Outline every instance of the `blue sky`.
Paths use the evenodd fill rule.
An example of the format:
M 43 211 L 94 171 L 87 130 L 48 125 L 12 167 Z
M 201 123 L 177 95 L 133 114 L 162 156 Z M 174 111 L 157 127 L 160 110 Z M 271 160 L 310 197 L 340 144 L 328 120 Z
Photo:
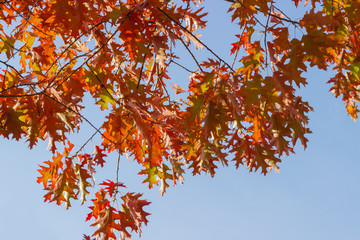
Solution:
M 142 183 L 143 177 L 137 175 L 138 169 L 137 165 L 122 157 L 120 165 L 120 181 L 128 186 L 128 191 L 137 191 L 144 192 L 144 197 L 153 203 L 145 209 L 151 213 L 148 226 L 143 229 L 142 239 L 171 240 L 194 240 L 205 239 L 209 240 L 228 239 L 257 240 L 287 240 L 320 239 L 333 240 L 344 239 L 351 240 L 359 239 L 360 233 L 360 174 L 359 147 L 360 125 L 347 116 L 343 103 L 328 91 L 330 87 L 326 83 L 333 73 L 310 69 L 306 76 L 310 85 L 300 91 L 303 96 L 316 110 L 310 114 L 310 127 L 313 132 L 309 137 L 308 147 L 304 152 L 300 144 L 296 149 L 296 154 L 283 158 L 279 173 L 272 172 L 266 176 L 255 173 L 248 173 L 246 169 L 220 168 L 214 178 L 206 175 L 192 177 L 190 172 L 186 174 L 184 185 L 174 187 L 162 198 L 157 189 L 148 190 Z M 90 222 L 85 222 L 88 203 L 83 206 L 77 201 L 72 202 L 73 207 L 66 211 L 63 206 L 43 202 L 44 192 L 41 185 L 36 183 L 37 165 L 50 158 L 51 154 L 46 150 L 47 142 L 41 143 L 30 152 L 23 141 L 17 142 L 1 139 L 0 149 L 1 153 L 0 158 L 2 165 L 0 169 L 0 239 L 25 239 L 48 240 L 81 239 L 83 233 L 91 234 L 96 228 L 89 228 Z M 214 12 L 208 16 L 208 30 L 203 33 L 205 42 L 221 56 L 231 63 L 232 59 L 229 55 L 230 43 L 235 42 L 236 26 L 229 23 L 230 16 L 225 14 L 229 5 L 223 1 L 205 1 L 204 5 L 207 10 Z M 96 179 L 98 183 L 106 179 L 115 179 L 116 156 L 110 155 L 106 167 L 97 171 Z M 173 82 L 186 84 L 188 77 L 178 69 L 171 74 Z M 83 113 L 99 126 L 101 119 L 95 113 L 94 108 L 90 107 Z M 83 131 L 73 139 L 80 144 L 92 134 L 85 125 Z M 279 4 L 285 10 L 289 10 L 288 6 Z M 300 13 L 290 10 L 289 15 Z M 192 67 L 191 60 L 185 62 Z

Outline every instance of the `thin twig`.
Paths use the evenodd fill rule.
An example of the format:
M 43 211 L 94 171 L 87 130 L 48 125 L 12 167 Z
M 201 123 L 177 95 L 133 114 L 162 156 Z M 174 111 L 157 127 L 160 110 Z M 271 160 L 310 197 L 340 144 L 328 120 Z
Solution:
M 87 66 L 93 74 L 100 84 L 103 89 L 105 89 L 106 93 L 107 92 L 111 99 L 115 101 L 116 103 L 117 101 L 113 96 L 108 90 L 106 87 L 99 78 L 92 68 L 87 62 L 86 64 Z
M 93 138 L 98 132 L 99 131 L 95 131 L 91 137 L 80 147 L 78 151 L 74 153 L 71 157 L 72 158 L 76 157 L 79 152 L 83 149 L 84 149 L 84 148 Z
M 187 29 L 174 19 L 161 9 L 158 7 L 157 9 L 173 22 L 177 25 L 182 29 L 188 33 L 194 38 L 204 47 L 217 58 L 227 66 L 231 69 L 231 71 L 235 72 L 235 70 L 225 61 L 221 58 L 213 51 L 204 43 L 197 38 L 194 34 Z
M 265 55 L 266 53 L 265 58 L 265 67 L 269 66 L 268 65 L 268 55 L 267 38 L 267 31 L 270 20 L 271 15 L 270 17 L 271 12 L 270 12 L 273 5 L 272 1 L 271 4 L 268 14 L 266 25 L 264 31 L 264 39 Z
M 117 162 L 116 178 L 116 183 L 120 182 L 119 181 L 119 169 L 120 159 L 121 155 L 119 150 L 119 152 Z
M 175 61 L 171 59 L 170 62 L 171 63 L 173 63 L 182 68 L 190 73 L 195 73 L 196 71 L 189 70 L 189 69 Z
M 53 97 L 49 95 L 44 93 L 43 95 L 47 97 L 60 105 L 74 113 L 80 117 L 88 123 L 92 128 L 96 130 L 97 133 L 101 134 L 102 138 L 103 137 L 110 142 L 115 145 L 117 144 L 115 143 L 109 139 L 96 127 L 95 127 L 93 123 L 92 123 L 85 117 L 77 111 L 76 111 L 69 107 L 64 104 Z
M 137 88 L 138 90 L 142 76 L 143 71 L 146 59 L 147 54 L 145 54 L 144 57 L 144 59 L 142 63 L 139 76 L 137 85 L 136 89 Z
M 178 37 L 178 38 L 187 50 L 197 65 L 201 71 L 202 72 L 204 72 L 201 66 L 194 55 L 189 48 L 185 42 L 181 37 Z
M 285 21 L 293 24 L 294 25 L 299 25 L 300 23 L 296 21 L 293 20 L 285 14 L 282 10 L 275 6 L 273 7 L 277 10 L 287 18 L 283 18 L 276 15 L 270 13 L 269 15 L 278 19 L 282 21 Z

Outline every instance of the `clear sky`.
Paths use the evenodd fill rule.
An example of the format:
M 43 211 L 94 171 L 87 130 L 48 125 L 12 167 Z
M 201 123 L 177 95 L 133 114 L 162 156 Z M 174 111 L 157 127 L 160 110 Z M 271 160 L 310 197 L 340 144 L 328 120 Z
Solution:
M 309 137 L 308 147 L 304 152 L 300 144 L 296 149 L 296 154 L 283 158 L 279 173 L 272 172 L 266 176 L 255 173 L 248 173 L 244 167 L 236 170 L 232 167 L 219 169 L 214 178 L 204 175 L 192 177 L 190 172 L 186 173 L 184 185 L 172 188 L 162 198 L 156 188 L 149 190 L 142 184 L 143 176 L 137 176 L 138 169 L 137 164 L 122 158 L 120 165 L 120 181 L 128 186 L 128 191 L 137 191 L 144 192 L 144 198 L 153 203 L 145 209 L 151 213 L 148 226 L 143 228 L 142 239 L 151 240 L 203 240 L 233 239 L 250 240 L 322 240 L 336 240 L 340 239 L 358 240 L 360 235 L 360 163 L 359 150 L 360 130 L 359 125 L 348 117 L 341 99 L 335 99 L 329 91 L 330 86 L 326 82 L 335 73 L 309 69 L 307 76 L 309 84 L 307 88 L 300 90 L 304 97 L 316 110 L 310 114 L 310 127 L 313 132 Z M 72 202 L 73 207 L 66 211 L 63 206 L 57 206 L 53 203 L 43 203 L 44 192 L 41 185 L 36 183 L 37 165 L 50 158 L 51 154 L 46 150 L 47 142 L 41 143 L 33 150 L 28 150 L 24 141 L 17 142 L 0 139 L 0 193 L 0 239 L 68 240 L 73 239 L 81 239 L 83 233 L 90 234 L 96 230 L 89 227 L 90 223 L 85 221 L 88 203 L 83 206 L 77 201 Z M 229 4 L 224 1 L 210 0 L 204 2 L 205 9 L 213 12 L 207 17 L 209 29 L 203 33 L 204 41 L 221 56 L 231 62 L 229 54 L 230 43 L 237 41 L 234 35 L 239 33 L 235 24 L 229 23 L 230 16 L 226 14 Z M 97 183 L 107 179 L 115 179 L 116 156 L 110 155 L 106 167 L 98 171 L 96 178 Z M 174 70 L 172 82 L 186 84 L 189 79 L 179 70 Z M 95 113 L 94 109 L 90 108 L 83 114 L 99 125 L 102 120 Z M 80 144 L 93 133 L 86 130 L 73 139 Z M 278 4 L 285 10 L 289 10 L 288 5 Z M 289 16 L 300 13 L 290 10 Z M 189 59 L 186 64 L 193 66 Z

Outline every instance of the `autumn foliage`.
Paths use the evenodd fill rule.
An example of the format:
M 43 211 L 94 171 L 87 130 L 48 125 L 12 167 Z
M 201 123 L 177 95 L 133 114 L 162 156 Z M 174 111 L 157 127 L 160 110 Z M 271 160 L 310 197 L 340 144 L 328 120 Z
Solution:
M 231 42 L 232 50 L 224 54 L 234 56 L 234 63 L 227 63 L 215 49 L 210 49 L 197 32 L 206 28 L 207 14 L 206 1 L 192 0 L 0 0 L 0 135 L 8 139 L 26 139 L 29 148 L 33 148 L 40 140 L 47 140 L 54 158 L 44 162 L 38 169 L 39 175 L 37 182 L 43 185 L 45 201 L 70 207 L 73 200 L 88 201 L 91 206 L 87 219 L 98 229 L 90 236 L 84 234 L 84 239 L 103 239 L 130 238 L 132 232 L 141 233 L 141 227 L 148 222 L 145 207 L 149 204 L 140 193 L 123 193 L 125 185 L 114 179 L 96 183 L 94 176 L 96 169 L 106 164 L 108 154 L 113 152 L 137 162 L 142 168 L 140 174 L 149 188 L 159 184 L 162 195 L 170 185 L 182 183 L 186 169 L 195 174 L 208 173 L 213 177 L 218 167 L 232 164 L 237 168 L 241 166 L 266 174 L 272 169 L 277 169 L 283 155 L 293 154 L 295 145 L 299 142 L 306 148 L 308 129 L 308 114 L 313 108 L 295 91 L 307 85 L 307 80 L 302 76 L 310 66 L 325 70 L 334 70 L 335 74 L 328 82 L 332 93 L 344 101 L 348 114 L 356 120 L 359 112 L 358 108 L 360 79 L 360 0 L 286 0 L 297 7 L 308 9 L 301 19 L 293 19 L 280 7 L 284 1 L 260 0 L 226 0 L 217 4 L 228 4 L 233 23 L 239 28 Z M 68 138 L 77 133 L 84 124 L 90 125 L 95 134 L 102 138 L 94 147 L 94 153 L 86 153 L 82 151 L 86 145 L 95 144 L 89 139 L 84 139 L 84 144 L 76 147 Z M 97 126 L 81 111 L 92 103 L 84 100 L 89 95 L 106 115 L 101 126 Z M 185 80 L 188 87 L 183 89 L 176 80 L 169 77 L 170 66 L 188 71 L 190 78 Z M 177 51 L 178 46 L 184 47 L 193 60 L 191 69 L 182 63 Z M 197 57 L 198 50 L 209 52 L 212 57 L 205 61 L 199 61 Z M 95 184 L 101 188 L 98 192 L 90 193 Z M 121 202 L 121 209 L 116 208 L 115 201 Z M 175 100 L 176 93 L 182 97 Z

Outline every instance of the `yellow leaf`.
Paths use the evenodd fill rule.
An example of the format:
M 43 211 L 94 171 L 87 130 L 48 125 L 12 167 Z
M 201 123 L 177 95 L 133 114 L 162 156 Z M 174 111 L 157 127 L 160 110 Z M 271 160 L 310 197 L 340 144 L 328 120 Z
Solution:
M 359 111 L 356 106 L 357 105 L 348 104 L 346 108 L 348 113 L 348 115 L 350 115 L 356 122 L 357 118 L 357 114 Z

